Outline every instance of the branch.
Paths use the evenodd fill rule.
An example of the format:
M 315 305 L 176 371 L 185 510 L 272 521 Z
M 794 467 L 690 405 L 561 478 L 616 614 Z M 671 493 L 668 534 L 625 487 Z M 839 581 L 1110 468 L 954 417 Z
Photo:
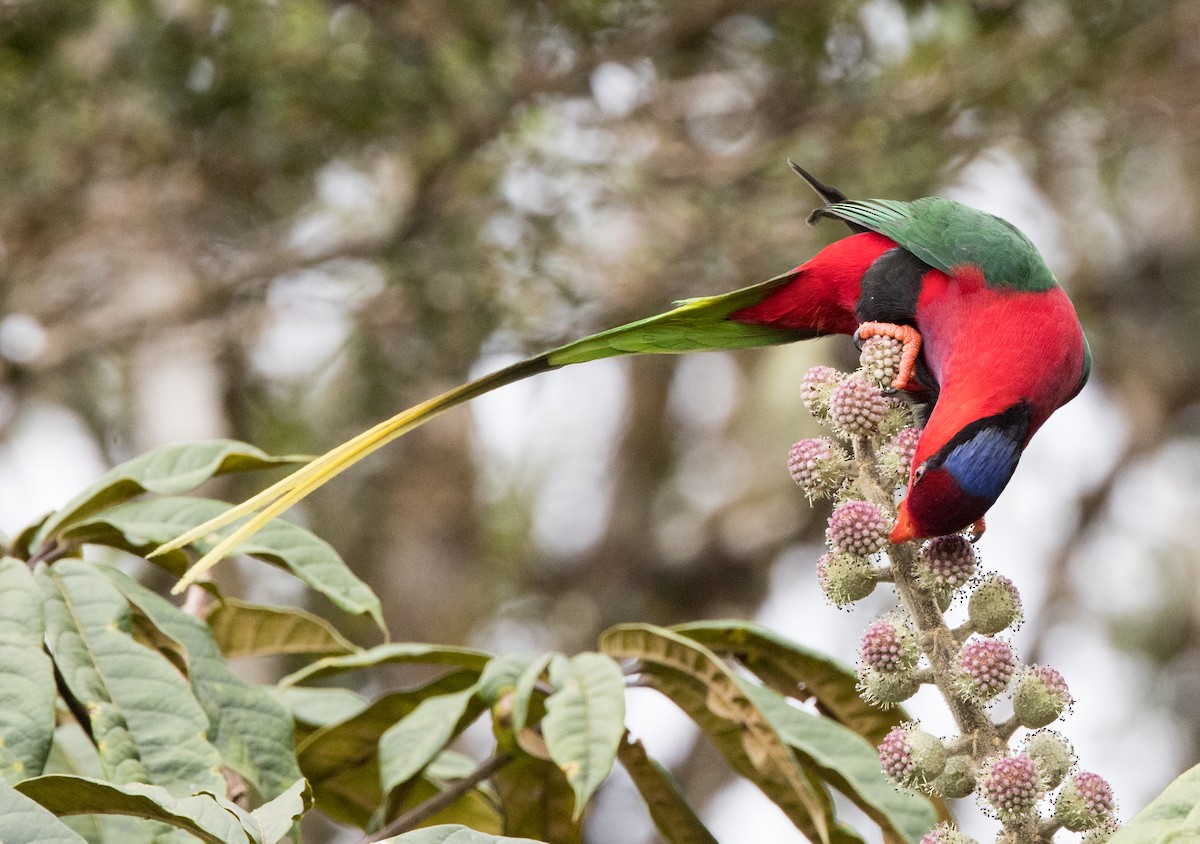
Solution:
M 946 702 L 961 733 L 971 737 L 974 747 L 987 747 L 989 751 L 1001 749 L 996 731 L 983 706 L 965 699 L 956 688 L 954 667 L 959 641 L 954 631 L 949 628 L 933 596 L 917 583 L 917 552 L 915 543 L 909 542 L 890 546 L 885 553 L 890 559 L 895 589 L 921 635 L 921 646 L 930 663 L 934 681 Z M 876 454 L 862 438 L 856 438 L 855 449 L 856 483 L 866 498 L 886 512 L 894 509 L 893 494 L 881 484 L 875 470 Z
M 483 781 L 491 777 L 514 759 L 512 754 L 501 752 L 493 755 L 465 778 L 458 780 L 432 797 L 399 816 L 381 829 L 363 838 L 359 844 L 371 844 L 413 829 L 421 822 L 447 808 Z

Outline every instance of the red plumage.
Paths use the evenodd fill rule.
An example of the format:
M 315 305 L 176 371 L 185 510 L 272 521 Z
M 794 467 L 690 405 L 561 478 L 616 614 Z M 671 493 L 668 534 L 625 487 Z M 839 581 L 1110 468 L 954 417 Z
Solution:
M 743 323 L 763 325 L 786 330 L 811 330 L 821 334 L 853 334 L 859 325 L 855 312 L 861 293 L 861 281 L 870 266 L 883 254 L 897 245 L 891 240 L 872 231 L 846 237 L 828 246 L 797 269 L 798 275 L 795 280 L 777 290 L 757 304 L 731 314 L 730 319 Z
M 1061 287 L 1034 293 L 988 286 L 976 267 L 963 267 L 951 277 L 934 269 L 924 276 L 915 322 L 923 338 L 923 355 L 941 391 L 918 444 L 914 465 L 928 458 L 969 422 L 999 413 L 1018 402 L 1028 402 L 1032 415 L 1022 446 L 1056 409 L 1075 395 L 1084 358 L 1083 335 L 1073 306 Z
M 921 336 L 921 361 L 929 383 L 912 385 L 914 399 L 933 403 L 918 443 L 893 542 L 954 532 L 980 520 L 1009 479 L 1021 451 L 1051 413 L 1075 395 L 1087 374 L 1085 342 L 1073 305 L 1059 286 L 1034 291 L 988 282 L 980 268 L 970 264 L 954 267 L 950 273 L 916 262 L 890 264 L 882 259 L 903 248 L 885 235 L 865 231 L 833 243 L 797 269 L 796 278 L 755 305 L 729 315 L 731 320 L 789 330 L 853 334 L 863 322 L 877 320 L 914 326 Z M 871 293 L 864 292 L 864 278 L 874 271 Z M 893 308 L 893 312 L 869 315 L 868 310 Z

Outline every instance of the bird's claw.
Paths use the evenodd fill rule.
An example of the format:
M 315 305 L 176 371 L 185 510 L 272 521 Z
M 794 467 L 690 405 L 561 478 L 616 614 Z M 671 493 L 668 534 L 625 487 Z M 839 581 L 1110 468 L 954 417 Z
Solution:
M 969 530 L 968 536 L 968 540 L 973 544 L 979 541 L 982 537 L 986 529 L 985 518 L 981 517 L 972 524 Z
M 908 389 L 911 384 L 915 385 L 913 377 L 922 342 L 921 334 L 912 326 L 878 322 L 864 322 L 858 326 L 853 335 L 854 342 L 860 351 L 865 340 L 873 336 L 889 336 L 899 341 L 902 345 L 901 358 L 897 373 L 890 386 L 894 391 Z
M 857 348 L 860 352 L 866 339 L 861 336 L 863 325 L 860 325 L 854 332 L 852 336 L 852 340 L 856 348 Z

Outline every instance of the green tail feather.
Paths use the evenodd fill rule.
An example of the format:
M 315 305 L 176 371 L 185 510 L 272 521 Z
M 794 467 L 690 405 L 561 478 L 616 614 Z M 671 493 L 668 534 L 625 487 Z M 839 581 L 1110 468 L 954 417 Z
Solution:
M 800 273 L 792 270 L 764 282 L 728 293 L 679 301 L 672 310 L 599 333 L 562 346 L 548 353 L 547 358 L 554 367 L 625 354 L 679 354 L 700 351 L 729 350 L 780 344 L 816 337 L 816 332 L 799 330 L 790 331 L 736 322 L 729 319 L 731 314 L 759 303 L 777 289 L 796 279 Z
M 155 550 L 153 556 L 181 548 L 249 516 L 248 520 L 219 542 L 185 573 L 173 591 L 179 593 L 280 514 L 337 475 L 381 447 L 448 410 L 508 384 L 563 366 L 625 354 L 660 353 L 676 354 L 700 351 L 738 349 L 791 342 L 816 336 L 815 332 L 782 330 L 730 321 L 730 314 L 761 302 L 767 295 L 799 276 L 795 269 L 767 281 L 723 295 L 682 300 L 670 311 L 593 335 L 517 363 L 463 385 L 406 410 L 328 452 L 257 495 Z

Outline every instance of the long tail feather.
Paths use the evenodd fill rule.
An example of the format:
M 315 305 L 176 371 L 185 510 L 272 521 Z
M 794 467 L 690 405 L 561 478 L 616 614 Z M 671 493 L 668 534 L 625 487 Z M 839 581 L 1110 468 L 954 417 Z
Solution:
M 616 355 L 644 353 L 682 353 L 707 350 L 744 348 L 789 342 L 815 336 L 816 331 L 779 329 L 763 325 L 746 324 L 729 319 L 729 315 L 764 299 L 781 286 L 799 278 L 800 270 L 792 270 L 765 282 L 717 296 L 686 300 L 670 311 L 575 341 L 549 352 L 525 360 L 468 383 L 404 411 L 335 448 L 255 496 L 154 550 L 150 556 L 164 554 L 205 538 L 243 518 L 250 517 L 210 549 L 183 576 L 172 592 L 181 592 L 277 516 L 340 473 L 383 446 L 446 411 L 500 387 L 560 367 Z
M 181 592 L 247 539 L 251 537 L 270 521 L 329 480 L 383 446 L 448 410 L 502 386 L 527 378 L 554 368 L 543 354 L 520 362 L 458 387 L 406 410 L 366 431 L 318 458 L 255 496 L 151 552 L 154 556 L 184 547 L 252 513 L 256 514 L 219 542 L 188 570 L 173 589 L 173 593 Z

